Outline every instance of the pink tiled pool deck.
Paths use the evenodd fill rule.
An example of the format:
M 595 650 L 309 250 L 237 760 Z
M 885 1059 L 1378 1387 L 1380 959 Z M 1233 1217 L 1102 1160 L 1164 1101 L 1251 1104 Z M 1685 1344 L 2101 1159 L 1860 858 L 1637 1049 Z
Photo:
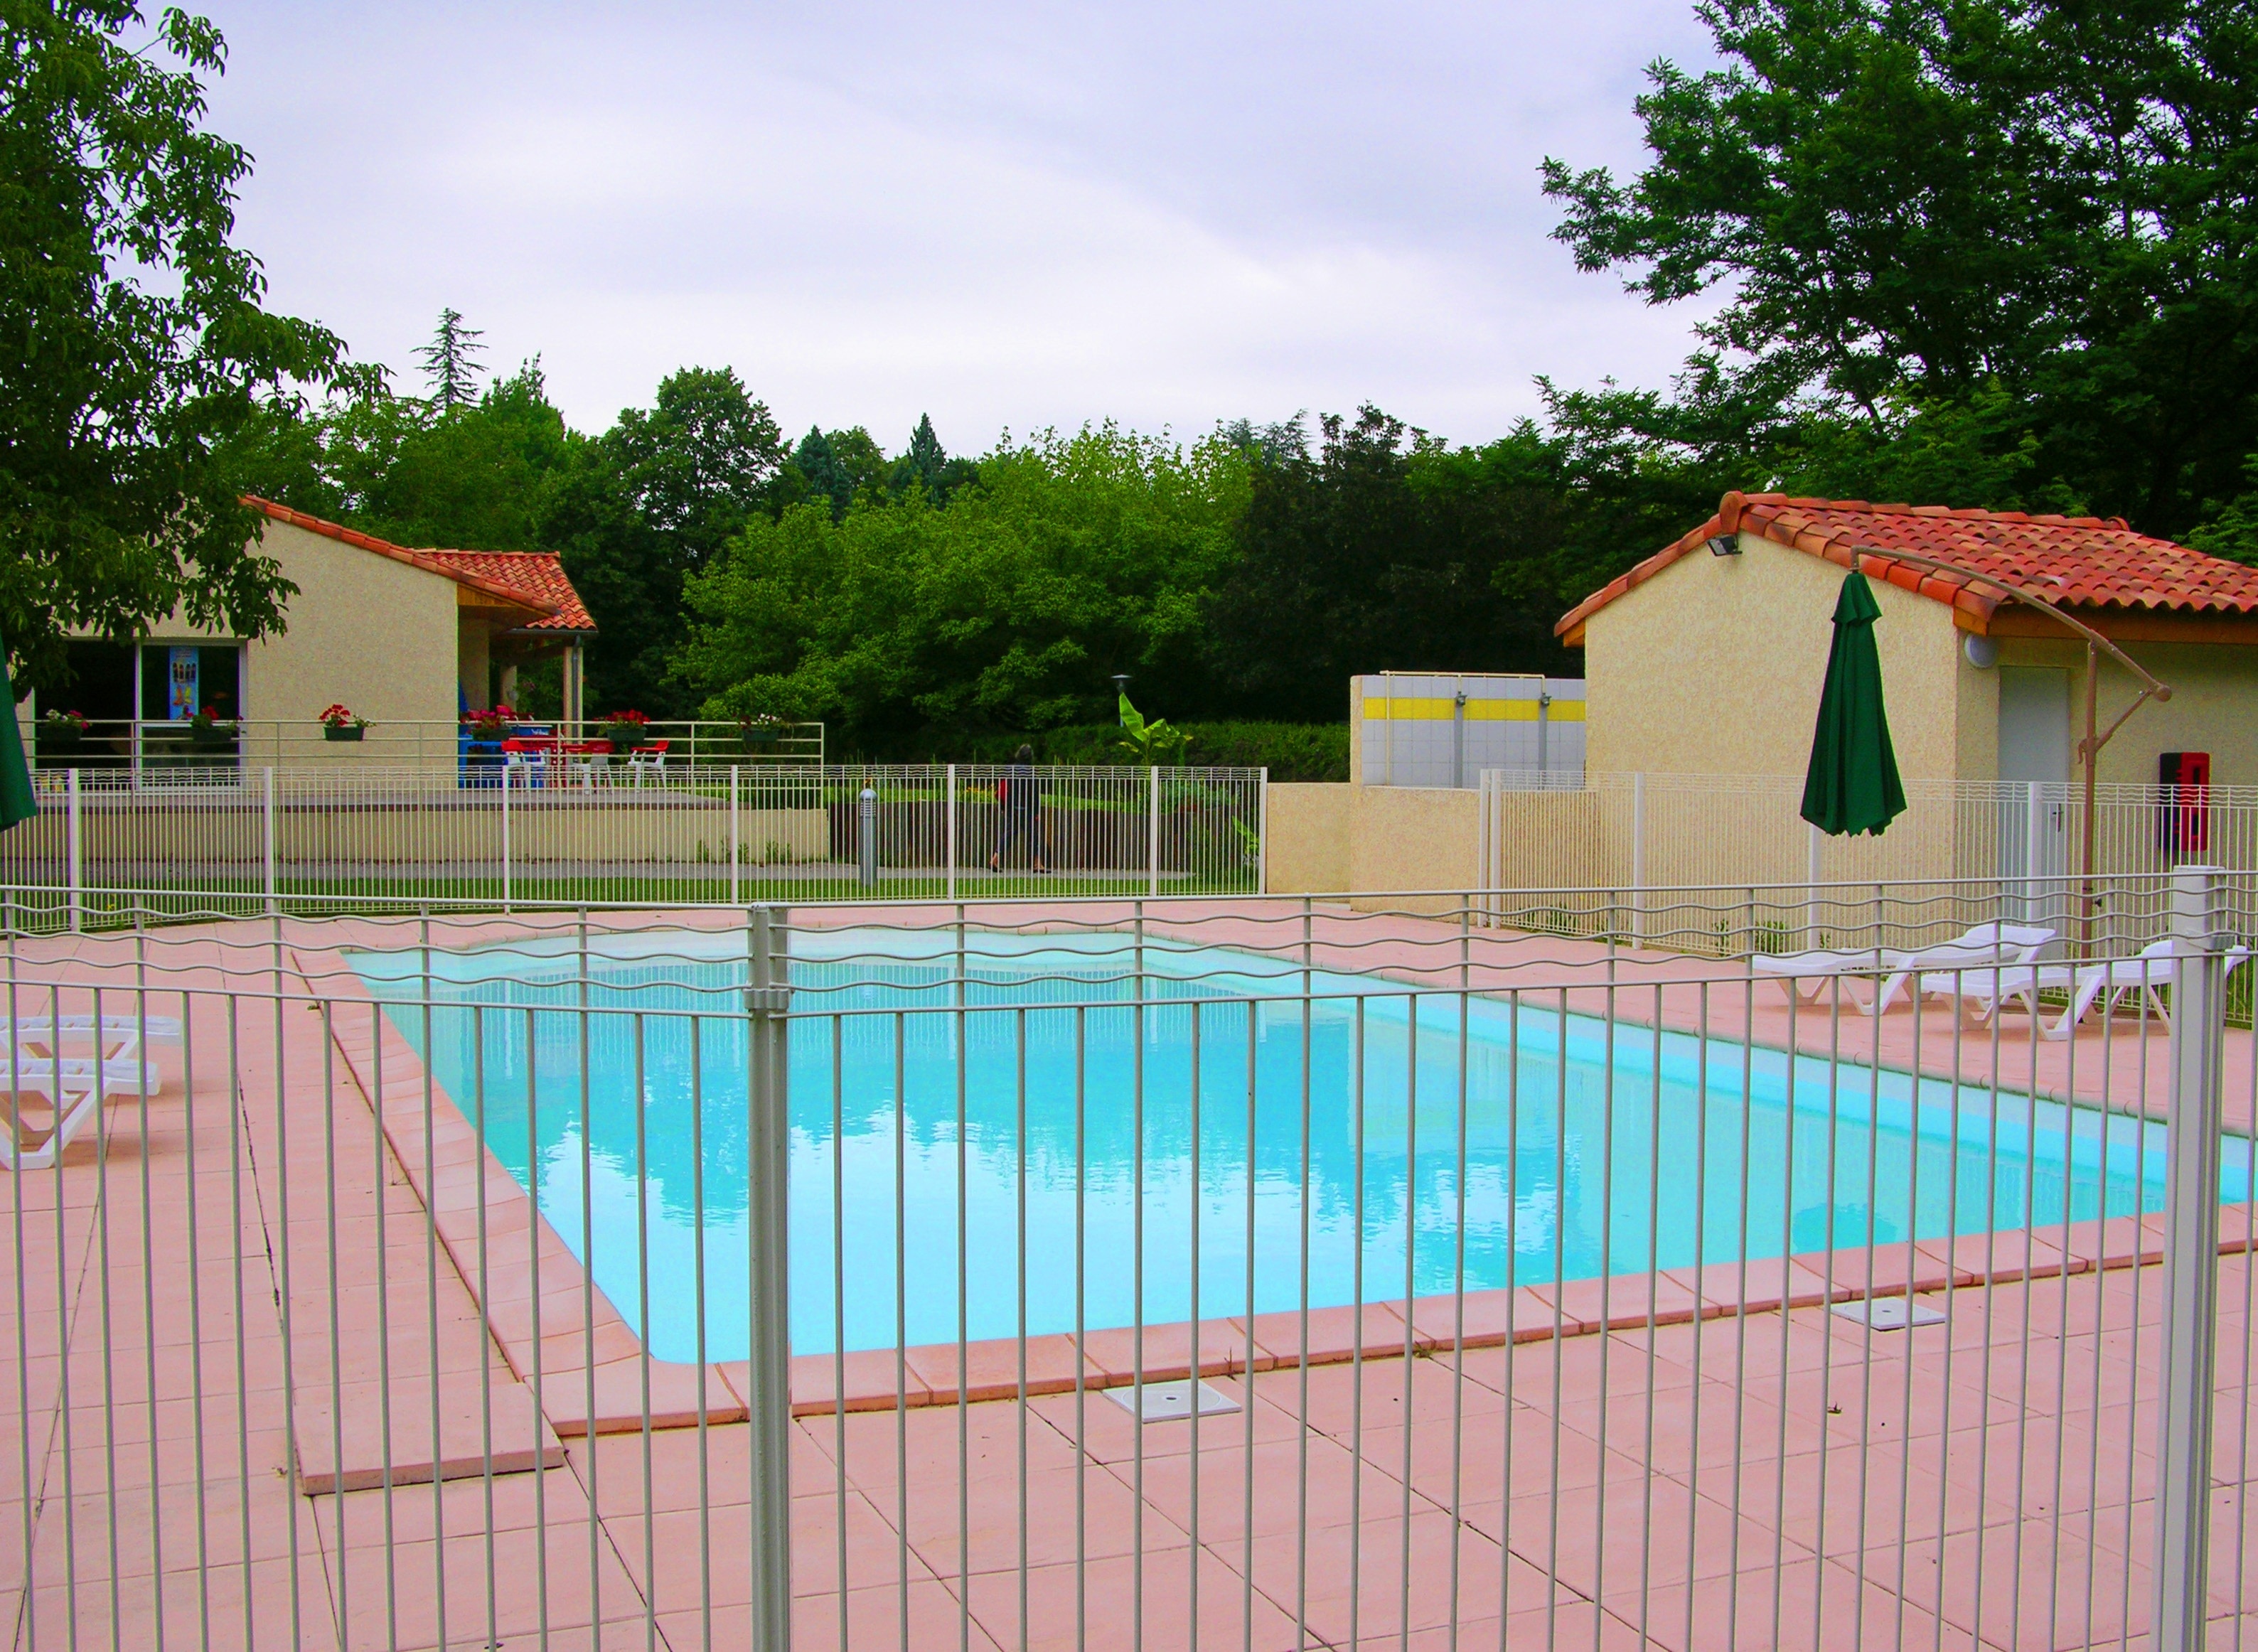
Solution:
M 1396 1302 L 1147 1329 L 1141 1365 L 1154 1381 L 1199 1369 L 1237 1410 L 1140 1426 L 1109 1395 L 1139 1364 L 1130 1331 L 799 1358 L 793 1370 L 794 1643 L 799 1646 L 2142 1646 L 2147 1628 L 2161 1238 L 2152 1217 Z M 167 1643 L 369 1647 L 748 1645 L 749 1463 L 742 1370 L 655 1362 L 369 999 L 339 950 L 402 944 L 397 925 L 280 923 L 15 942 L 11 1014 L 36 1017 L 53 982 L 151 989 L 150 1012 L 188 1017 L 154 1095 L 116 1097 L 58 1168 L 2 1178 L 0 1398 L 16 1445 L 0 1453 L 0 1599 L 23 1645 Z M 2162 1115 L 2169 1041 L 2154 1022 L 2094 1020 L 2072 1040 L 2034 1044 L 2025 1025 L 1961 1029 L 1949 1012 L 1800 1007 L 1708 961 L 1318 910 L 1310 962 L 1619 1017 Z M 2258 1612 L 2250 1347 L 2254 1214 L 2224 1213 L 2212 1610 L 2218 1645 Z M 1223 901 L 1155 909 L 1149 932 L 1279 947 L 1245 907 Z M 1944 1322 L 1878 1333 L 1828 1311 L 1828 1301 L 1911 1290 Z M 2227 1127 L 2251 1129 L 2251 1036 L 2228 1032 Z M 455 947 L 525 934 L 523 921 L 450 922 Z M 984 924 L 1062 922 L 1057 904 L 977 911 Z M 838 907 L 794 912 L 795 924 L 851 925 L 870 914 Z M 732 913 L 665 913 L 667 924 L 733 928 Z M 659 915 L 607 914 L 598 927 L 650 925 Z

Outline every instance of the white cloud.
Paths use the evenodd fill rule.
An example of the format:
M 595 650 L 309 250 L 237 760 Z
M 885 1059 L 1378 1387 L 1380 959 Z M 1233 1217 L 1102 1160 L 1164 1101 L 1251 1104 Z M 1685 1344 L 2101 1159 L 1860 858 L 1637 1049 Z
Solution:
M 215 5 L 233 61 L 214 97 L 214 124 L 259 157 L 242 209 L 243 240 L 266 260 L 277 305 L 337 327 L 361 354 L 403 369 L 444 303 L 486 330 L 491 365 L 539 352 L 567 416 L 597 429 L 681 364 L 734 365 L 790 429 L 864 422 L 891 448 L 928 410 L 953 450 L 979 449 L 998 431 L 1104 418 L 1192 433 L 1223 417 L 1348 409 L 1365 399 L 1462 441 L 1491 437 L 1535 405 L 1530 376 L 1657 383 L 1684 356 L 1691 313 L 1647 311 L 1608 277 L 1576 275 L 1535 184 L 1538 156 L 1636 165 L 1638 69 L 1658 53 L 1699 59 L 1701 38 L 1679 0 L 1633 0 L 1568 15 L 1538 7 L 993 6 L 952 14 L 889 3 L 799 10 L 309 8 L 245 2 Z

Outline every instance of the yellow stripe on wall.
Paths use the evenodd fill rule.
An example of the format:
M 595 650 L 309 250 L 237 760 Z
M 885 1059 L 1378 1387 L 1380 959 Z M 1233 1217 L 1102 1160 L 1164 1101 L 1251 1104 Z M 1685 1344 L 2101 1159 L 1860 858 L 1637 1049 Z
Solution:
M 1452 720 L 1455 708 L 1452 698 L 1438 697 L 1400 697 L 1393 698 L 1367 696 L 1362 712 L 1366 720 Z M 1464 709 L 1466 720 L 1508 720 L 1533 722 L 1538 720 L 1538 703 L 1534 699 L 1468 698 Z M 1548 708 L 1547 721 L 1585 721 L 1585 702 L 1556 698 Z

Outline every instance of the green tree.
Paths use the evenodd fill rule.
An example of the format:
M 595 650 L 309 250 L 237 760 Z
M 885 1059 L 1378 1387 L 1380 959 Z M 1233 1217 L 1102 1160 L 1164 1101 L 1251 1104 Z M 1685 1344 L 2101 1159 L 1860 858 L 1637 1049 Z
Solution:
M 369 384 L 336 337 L 317 325 L 267 312 L 260 264 L 233 242 L 235 192 L 252 165 L 247 152 L 204 129 L 204 76 L 224 73 L 225 41 L 209 21 L 167 8 L 146 47 L 124 41 L 143 20 L 127 0 L 54 0 L 0 8 L 0 612 L 18 693 L 66 683 L 65 635 L 78 626 L 126 638 L 173 612 L 247 635 L 280 628 L 290 585 L 255 547 L 256 517 L 239 505 L 229 461 L 235 441 L 307 385 Z
M 586 438 L 572 432 L 548 398 L 537 358 L 511 375 L 493 379 L 474 401 L 445 414 L 422 400 L 380 394 L 358 397 L 304 415 L 280 409 L 245 433 L 231 453 L 235 471 L 248 491 L 408 545 L 488 549 L 546 549 L 549 498 Z
M 1367 405 L 1354 421 L 1326 415 L 1316 455 L 1275 442 L 1276 458 L 1254 465 L 1249 507 L 1233 525 L 1237 562 L 1208 604 L 1210 661 L 1220 691 L 1213 703 L 1194 708 L 1306 722 L 1340 720 L 1351 676 L 1385 670 L 1572 671 L 1575 667 L 1551 635 L 1553 619 L 1576 599 L 1594 567 L 1620 560 L 1625 545 L 1683 532 L 1682 514 L 1664 535 L 1659 523 L 1694 507 L 1687 486 L 1661 487 L 1651 508 L 1642 508 L 1604 468 L 1617 457 L 1523 424 L 1497 443 L 1458 450 Z M 1643 482 L 1676 476 L 1676 465 L 1623 465 Z M 1614 493 L 1595 495 L 1578 467 L 1600 470 Z
M 2019 492 L 2056 490 L 2163 534 L 2187 530 L 2209 500 L 2233 497 L 2258 432 L 2258 113 L 2248 88 L 2258 55 L 2258 15 L 2242 0 L 2144 0 L 2112 8 L 2000 0 L 1715 0 L 1700 9 L 1724 67 L 1698 74 L 1658 61 L 1637 108 L 1652 160 L 1631 182 L 1546 160 L 1544 188 L 1566 209 L 1558 232 L 1585 269 L 1624 269 L 1630 290 L 1658 305 L 1718 291 L 1695 368 L 1753 415 L 1750 433 L 1782 413 L 1864 422 L 1874 454 L 1908 418 L 1982 400 L 1983 451 L 2012 461 L 1992 479 Z
M 432 340 L 415 351 L 430 388 L 430 401 L 443 416 L 473 403 L 478 393 L 478 358 L 483 354 L 482 330 L 464 326 L 461 315 L 451 308 L 443 308 Z
M 812 426 L 795 450 L 791 462 L 803 486 L 788 503 L 819 495 L 828 500 L 834 521 L 843 517 L 853 497 L 853 483 L 845 468 L 836 459 L 831 443 L 819 427 Z
M 1189 450 L 1104 427 L 1000 450 L 980 462 L 977 478 L 938 503 L 920 487 L 891 502 L 864 493 L 838 522 L 824 503 L 792 506 L 775 521 L 759 517 L 685 592 L 692 625 L 677 661 L 679 678 L 713 715 L 738 715 L 788 694 L 793 705 L 832 722 L 840 750 L 913 755 L 980 732 L 1051 728 L 1113 711 L 1112 671 L 1166 677 L 1188 694 L 1197 691 L 1204 600 L 1232 562 L 1231 524 L 1246 500 L 1246 464 L 1229 445 L 1212 438 Z
M 973 479 L 979 473 L 976 461 L 950 458 L 939 440 L 929 416 L 922 414 L 904 456 L 893 463 L 887 480 L 891 492 L 899 494 L 913 486 L 921 487 L 937 501 L 945 500 L 955 488 Z
M 590 709 L 637 708 L 653 715 L 681 714 L 692 704 L 671 676 L 671 657 L 683 638 L 683 583 L 709 564 L 722 545 L 764 515 L 784 457 L 781 436 L 765 405 L 753 399 L 732 370 L 685 368 L 662 381 L 650 409 L 625 409 L 614 427 L 582 453 L 550 499 L 542 527 L 543 541 L 557 548 L 599 629 L 588 652 Z

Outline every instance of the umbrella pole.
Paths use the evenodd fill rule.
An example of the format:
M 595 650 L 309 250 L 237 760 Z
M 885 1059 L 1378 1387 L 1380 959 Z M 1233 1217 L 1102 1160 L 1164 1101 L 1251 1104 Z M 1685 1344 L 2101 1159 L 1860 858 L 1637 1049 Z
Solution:
M 2084 812 L 2082 837 L 2081 958 L 2093 956 L 2093 923 L 2095 912 L 2094 870 L 2096 834 L 2096 797 L 2098 758 L 2100 743 L 2098 728 L 2098 649 L 2091 637 L 2086 642 L 2085 683 L 2085 738 L 2082 745 L 2084 762 Z

